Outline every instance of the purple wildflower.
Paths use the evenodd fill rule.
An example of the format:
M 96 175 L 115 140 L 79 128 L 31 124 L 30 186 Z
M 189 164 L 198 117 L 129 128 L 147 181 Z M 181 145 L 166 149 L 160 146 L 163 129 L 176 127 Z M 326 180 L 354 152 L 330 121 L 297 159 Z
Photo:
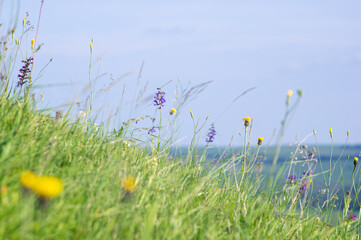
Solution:
M 210 128 L 209 129 L 209 133 L 207 135 L 206 142 L 208 143 L 213 142 L 215 137 L 216 133 L 214 125 L 214 123 L 212 123 Z
M 309 184 L 309 181 L 306 179 L 303 180 L 298 183 L 300 183 L 299 192 L 301 194 L 305 192 L 306 191 Z
M 160 109 L 165 105 L 163 104 L 167 101 L 164 99 L 165 92 L 161 92 L 161 89 L 159 88 L 157 88 L 158 92 L 155 94 L 154 99 L 154 106 L 158 106 L 158 109 Z
M 303 172 L 303 175 L 307 175 L 308 176 L 313 175 L 313 173 L 312 169 L 310 169 L 306 172 Z
M 281 216 L 279 214 L 279 213 L 276 212 L 275 215 L 277 217 Z
M 349 219 L 352 221 L 357 220 L 357 218 L 355 214 L 347 214 L 349 215 Z
M 17 87 L 21 87 L 23 84 L 27 83 L 30 77 L 31 69 L 30 67 L 33 63 L 33 58 L 31 57 L 21 62 L 25 64 L 24 65 L 20 70 L 19 69 L 20 73 L 18 76 L 19 80 L 17 84 Z
M 297 176 L 295 175 L 290 175 L 285 178 L 290 180 L 290 182 L 293 182 L 293 180 L 297 179 Z
M 153 126 L 150 130 L 149 128 L 148 134 L 155 133 L 156 131 L 154 127 Z

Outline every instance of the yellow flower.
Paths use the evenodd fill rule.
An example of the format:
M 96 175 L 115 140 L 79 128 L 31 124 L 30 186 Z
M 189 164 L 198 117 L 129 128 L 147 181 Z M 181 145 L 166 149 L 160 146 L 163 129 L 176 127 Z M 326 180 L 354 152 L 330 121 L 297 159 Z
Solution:
M 128 192 L 131 192 L 135 191 L 135 190 L 137 186 L 136 179 L 134 177 L 130 176 L 126 177 L 122 180 L 122 186 L 124 190 Z
M 248 127 L 250 125 L 251 119 L 250 117 L 244 117 L 243 119 L 245 127 Z
M 37 177 L 37 178 L 33 186 L 32 185 L 32 190 L 38 195 L 43 198 L 50 198 L 59 196 L 63 189 L 63 185 L 60 179 L 55 177 L 49 176 L 40 176 L 42 177 Z
M 358 163 L 358 158 L 356 157 L 354 157 L 354 166 L 356 167 Z
M 34 48 L 35 40 L 33 39 L 31 39 L 31 46 L 34 51 Z
M 329 132 L 332 139 L 333 136 L 333 129 L 331 128 L 330 127 Z
M 261 145 L 264 139 L 263 137 L 258 137 L 258 145 Z
M 171 107 L 170 114 L 172 115 L 176 113 L 178 111 L 176 109 L 172 108 Z
M 13 28 L 12 31 L 12 39 L 14 39 L 15 28 Z
M 291 97 L 293 94 L 293 90 L 288 90 L 287 95 L 289 97 Z
M 23 28 L 25 25 L 25 18 L 23 18 L 23 23 L 22 21 L 23 24 Z
M 25 171 L 21 174 L 20 178 L 20 182 L 24 187 L 28 188 L 32 188 L 37 180 L 37 177 L 33 172 L 29 171 Z

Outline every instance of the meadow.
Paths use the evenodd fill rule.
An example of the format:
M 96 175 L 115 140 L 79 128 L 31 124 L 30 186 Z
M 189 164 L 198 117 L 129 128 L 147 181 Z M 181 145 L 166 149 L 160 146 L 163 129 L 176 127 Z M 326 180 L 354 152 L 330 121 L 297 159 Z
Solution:
M 205 127 L 190 109 L 187 113 L 193 121 L 195 131 L 189 146 L 177 146 L 171 123 L 175 120 L 180 111 L 168 108 L 162 88 L 154 91 L 154 98 L 150 100 L 155 113 L 152 117 L 153 127 L 140 131 L 139 123 L 144 118 L 130 119 L 114 128 L 106 124 L 96 125 L 94 117 L 92 80 L 90 79 L 87 105 L 77 114 L 72 114 L 73 104 L 64 112 L 54 113 L 54 109 L 39 109 L 33 93 L 35 78 L 32 74 L 37 55 L 42 54 L 34 39 L 27 41 L 26 22 L 24 18 L 23 29 L 11 29 L 1 32 L 0 72 L 1 80 L 0 115 L 0 239 L 358 239 L 360 228 L 360 211 L 358 195 L 361 189 L 359 162 L 360 147 L 353 148 L 334 146 L 306 146 L 300 142 L 291 147 L 283 147 L 282 141 L 286 127 L 302 96 L 302 90 L 285 92 L 286 111 L 277 136 L 275 145 L 269 146 L 261 135 L 256 142 L 251 142 L 252 129 L 257 127 L 253 122 L 252 116 L 246 116 L 241 120 L 243 145 L 236 149 L 228 147 L 214 148 L 212 143 L 216 137 L 216 131 L 212 126 L 206 138 L 206 147 L 199 147 L 204 138 L 199 131 Z M 30 47 L 24 60 L 18 54 L 22 42 Z M 168 117 L 167 124 L 161 123 L 164 114 Z M 20 71 L 13 66 L 20 63 Z M 330 140 L 334 137 L 330 128 Z

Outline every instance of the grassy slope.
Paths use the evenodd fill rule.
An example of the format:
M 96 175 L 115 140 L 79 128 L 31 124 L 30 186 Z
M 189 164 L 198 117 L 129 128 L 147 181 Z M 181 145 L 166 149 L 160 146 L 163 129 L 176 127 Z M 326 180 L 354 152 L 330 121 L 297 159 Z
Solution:
M 356 236 L 351 232 L 346 233 L 347 227 L 331 228 L 321 222 L 315 221 L 315 216 L 304 216 L 301 220 L 294 211 L 281 218 L 288 202 L 270 200 L 266 192 L 254 191 L 254 183 L 246 181 L 238 191 L 231 177 L 222 176 L 222 181 L 219 174 L 222 170 L 211 172 L 187 165 L 176 159 L 171 159 L 166 151 L 156 154 L 143 147 L 126 146 L 121 137 L 103 137 L 92 130 L 86 131 L 81 123 L 68 124 L 45 115 L 38 114 L 28 106 L 17 102 L 13 103 L 2 99 L 0 105 L 0 184 L 2 188 L 0 207 L 0 239 L 231 239 L 244 239 L 248 237 L 252 239 L 319 239 L 340 238 L 351 239 Z M 61 196 L 49 201 L 45 207 L 40 207 L 34 194 L 23 191 L 18 179 L 22 171 L 28 169 L 40 175 L 52 175 L 61 178 L 64 184 L 64 190 Z M 138 186 L 135 192 L 127 197 L 121 186 L 121 179 L 129 175 L 137 178 Z M 280 213 L 280 217 L 275 216 L 276 211 Z

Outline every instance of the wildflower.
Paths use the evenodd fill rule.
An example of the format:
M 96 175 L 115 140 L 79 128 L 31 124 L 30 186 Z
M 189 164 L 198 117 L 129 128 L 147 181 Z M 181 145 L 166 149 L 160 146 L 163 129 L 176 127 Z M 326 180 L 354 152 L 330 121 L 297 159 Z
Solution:
M 26 21 L 24 17 L 22 23 L 24 28 L 25 25 L 25 21 Z
M 170 114 L 171 115 L 172 115 L 176 113 L 178 111 L 176 109 L 172 108 L 171 107 Z
M 210 129 L 209 127 L 209 131 L 207 135 L 206 142 L 209 143 L 214 141 L 214 136 L 215 138 L 216 133 L 214 125 L 214 123 L 212 123 Z
M 36 180 L 31 188 L 36 194 L 42 198 L 51 198 L 59 196 L 63 189 L 63 185 L 60 179 L 56 177 L 50 176 L 40 176 L 42 177 L 37 177 Z
M 358 158 L 356 157 L 354 157 L 354 165 L 355 169 L 358 163 Z
M 95 134 L 99 129 L 99 125 L 95 123 L 93 125 L 93 130 Z
M 14 39 L 15 28 L 13 28 L 12 31 L 12 39 Z
M 307 175 L 308 176 L 313 175 L 313 173 L 312 169 L 310 169 L 306 172 L 303 172 L 303 175 Z
M 281 216 L 279 214 L 279 213 L 276 212 L 275 215 L 277 217 Z
M 126 141 L 128 140 L 123 140 L 123 144 L 127 147 L 130 147 L 130 142 Z
M 32 50 L 34 50 L 35 40 L 33 39 L 31 39 L 31 46 Z
M 293 90 L 288 90 L 287 94 L 288 98 L 292 96 L 293 94 Z
M 263 137 L 258 137 L 258 145 L 261 145 L 264 139 Z
M 331 128 L 329 130 L 330 136 L 332 139 L 333 135 L 333 129 Z
M 20 177 L 20 183 L 26 188 L 31 189 L 35 184 L 37 180 L 37 176 L 32 172 L 27 170 L 22 173 Z
M 155 94 L 154 99 L 155 99 L 154 102 L 154 106 L 158 106 L 158 109 L 160 109 L 165 105 L 163 104 L 167 101 L 164 99 L 165 92 L 161 92 L 160 90 L 162 89 L 158 88 L 157 87 L 158 92 Z
M 352 221 L 357 220 L 357 218 L 355 214 L 347 214 L 349 215 L 349 219 Z
M 320 222 L 320 218 L 318 216 L 316 219 L 317 224 L 318 223 Z
M 297 179 L 297 176 L 295 175 L 292 175 L 285 177 L 290 180 L 291 184 L 293 181 L 293 180 Z
M 250 125 L 251 119 L 250 117 L 244 117 L 243 119 L 245 127 L 248 127 Z
M 136 179 L 134 177 L 130 176 L 126 177 L 122 180 L 122 186 L 125 191 L 129 193 L 132 192 L 134 192 L 137 186 Z
M 33 63 L 33 58 L 31 57 L 21 62 L 25 64 L 24 65 L 20 70 L 19 69 L 20 73 L 18 76 L 19 80 L 17 84 L 18 87 L 22 86 L 23 84 L 27 83 L 31 76 L 31 67 L 30 67 Z
M 89 43 L 89 44 L 91 52 L 92 52 L 93 48 L 92 42 Z
M 155 128 L 153 126 L 150 130 L 149 128 L 148 134 L 151 134 L 156 132 Z
M 305 179 L 299 182 L 300 185 L 299 190 L 300 195 L 301 194 L 304 193 L 307 189 L 309 184 L 311 183 L 309 182 Z

